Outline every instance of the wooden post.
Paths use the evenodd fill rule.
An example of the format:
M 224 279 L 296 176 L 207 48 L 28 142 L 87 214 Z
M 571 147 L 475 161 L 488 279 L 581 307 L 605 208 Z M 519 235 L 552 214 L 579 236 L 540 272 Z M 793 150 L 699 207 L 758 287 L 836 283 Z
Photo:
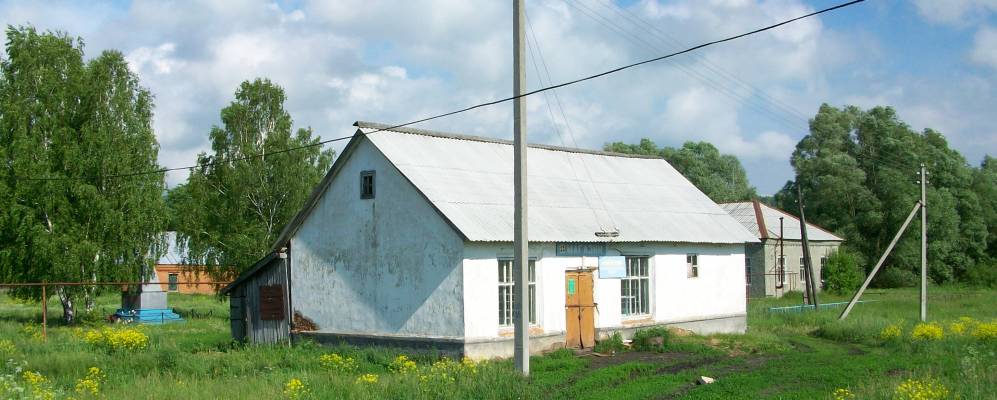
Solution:
M 42 288 L 42 313 L 43 337 L 47 342 L 47 296 L 46 287 L 43 283 Z

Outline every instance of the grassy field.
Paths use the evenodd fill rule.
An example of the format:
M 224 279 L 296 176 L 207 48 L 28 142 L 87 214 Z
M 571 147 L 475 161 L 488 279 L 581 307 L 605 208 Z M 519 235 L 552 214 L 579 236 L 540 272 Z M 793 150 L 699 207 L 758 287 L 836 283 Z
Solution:
M 97 319 L 74 327 L 50 326 L 48 341 L 41 339 L 39 304 L 23 304 L 0 293 L 0 358 L 8 360 L 0 373 L 0 398 L 144 398 L 169 399 L 262 398 L 472 398 L 657 399 L 678 398 L 701 399 L 834 399 L 839 388 L 840 398 L 873 399 L 904 398 L 897 388 L 904 384 L 922 393 L 943 386 L 948 398 L 997 400 L 997 291 L 962 288 L 931 288 L 929 316 L 941 328 L 923 327 L 915 330 L 922 339 L 912 338 L 918 313 L 917 290 L 873 290 L 845 322 L 836 321 L 839 310 L 770 314 L 768 307 L 799 304 L 799 298 L 753 300 L 749 305 L 749 333 L 744 335 L 670 336 L 664 346 L 646 351 L 625 351 L 605 358 L 562 351 L 531 359 L 532 374 L 529 379 L 518 378 L 508 361 L 470 363 L 459 360 L 443 360 L 431 354 L 407 355 L 412 362 L 398 358 L 400 352 L 389 349 L 329 348 L 306 343 L 294 346 L 239 346 L 229 340 L 227 304 L 209 296 L 171 295 L 170 303 L 188 318 L 185 323 L 162 326 L 110 326 Z M 117 296 L 101 297 L 101 312 L 112 312 Z M 714 384 L 698 386 L 692 382 L 701 375 L 717 378 Z M 60 313 L 58 302 L 52 301 L 48 308 L 55 317 Z M 900 331 L 895 338 L 881 334 Z M 825 297 L 824 302 L 845 299 Z

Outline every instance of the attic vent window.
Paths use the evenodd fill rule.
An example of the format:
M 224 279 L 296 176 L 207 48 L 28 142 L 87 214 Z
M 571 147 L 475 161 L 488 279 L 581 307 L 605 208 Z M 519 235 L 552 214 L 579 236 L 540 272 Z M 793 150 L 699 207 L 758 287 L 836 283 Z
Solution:
M 375 196 L 375 171 L 362 171 L 360 175 L 360 179 L 361 189 L 360 194 L 361 199 L 373 199 Z

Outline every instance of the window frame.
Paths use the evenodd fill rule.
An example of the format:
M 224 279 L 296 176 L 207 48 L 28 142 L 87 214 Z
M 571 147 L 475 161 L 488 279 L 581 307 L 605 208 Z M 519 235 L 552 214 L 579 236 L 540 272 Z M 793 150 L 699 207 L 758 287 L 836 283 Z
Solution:
M 691 279 L 699 277 L 699 272 L 698 253 L 687 253 L 686 257 L 687 273 L 687 278 Z
M 501 328 L 513 327 L 514 290 L 515 286 L 513 274 L 514 259 L 510 258 L 499 258 L 497 266 L 498 278 L 497 282 L 499 299 L 497 312 L 498 314 L 498 326 Z M 528 305 L 529 309 L 529 315 L 528 319 L 531 326 L 537 325 L 538 312 L 537 307 L 536 276 L 536 259 L 530 257 L 528 267 L 528 294 L 530 301 Z M 508 268 L 503 266 L 508 262 Z M 507 294 L 502 294 L 504 290 Z M 507 279 L 503 281 L 503 277 Z
M 745 267 L 746 285 L 751 285 L 751 273 L 752 271 L 751 258 L 746 256 L 745 259 Z
M 805 280 L 805 256 L 801 256 L 799 260 L 800 264 L 799 267 L 800 272 L 799 281 L 804 282 Z
M 167 292 L 179 292 L 179 273 L 168 273 L 167 280 L 168 280 L 167 285 Z
M 376 194 L 376 171 L 372 170 L 365 170 L 360 172 L 360 199 L 374 199 Z M 367 181 L 369 178 L 369 186 Z M 369 191 L 367 190 L 369 187 Z
M 784 288 L 786 280 L 785 277 L 786 274 L 785 269 L 785 262 L 786 258 L 785 255 L 781 255 L 776 258 L 776 289 Z
M 626 256 L 625 268 L 626 272 L 626 276 L 620 279 L 621 285 L 620 299 L 621 310 L 621 317 L 625 319 L 641 318 L 646 317 L 651 315 L 652 311 L 651 305 L 652 293 L 650 282 L 651 268 L 650 263 L 651 257 L 647 256 Z

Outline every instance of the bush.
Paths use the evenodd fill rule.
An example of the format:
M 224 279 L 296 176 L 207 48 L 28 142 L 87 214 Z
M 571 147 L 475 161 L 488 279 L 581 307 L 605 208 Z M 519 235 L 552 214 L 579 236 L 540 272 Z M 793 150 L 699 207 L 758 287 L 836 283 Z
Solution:
M 825 266 L 823 273 L 825 280 L 825 289 L 829 292 L 836 294 L 841 294 L 850 293 L 859 287 L 864 279 L 860 255 L 845 248 L 839 248 L 839 250 L 830 255 Z
M 619 352 L 625 350 L 622 337 L 619 332 L 614 332 L 608 339 L 601 341 L 597 343 L 593 350 L 598 353 L 609 354 Z
M 665 346 L 670 340 L 672 334 L 667 328 L 661 327 L 655 327 L 647 329 L 639 330 L 633 335 L 632 348 L 639 351 L 663 351 Z M 660 344 L 657 343 L 652 339 L 660 337 L 662 339 Z
M 894 268 L 884 267 L 877 275 L 873 282 L 876 287 L 881 288 L 890 288 L 911 287 L 916 285 L 920 280 L 919 276 L 910 271 Z
M 941 340 L 944 336 L 943 328 L 938 323 L 918 323 L 913 329 L 911 335 L 912 339 L 919 341 L 930 341 Z
M 112 352 L 122 350 L 141 350 L 146 348 L 149 343 L 149 337 L 144 333 L 136 329 L 127 328 L 125 329 L 118 329 L 105 328 L 98 330 L 92 330 L 85 333 L 83 339 L 90 345 Z
M 977 286 L 997 289 L 997 260 L 991 259 L 985 259 L 979 261 L 971 268 L 967 270 L 965 279 L 966 283 Z

